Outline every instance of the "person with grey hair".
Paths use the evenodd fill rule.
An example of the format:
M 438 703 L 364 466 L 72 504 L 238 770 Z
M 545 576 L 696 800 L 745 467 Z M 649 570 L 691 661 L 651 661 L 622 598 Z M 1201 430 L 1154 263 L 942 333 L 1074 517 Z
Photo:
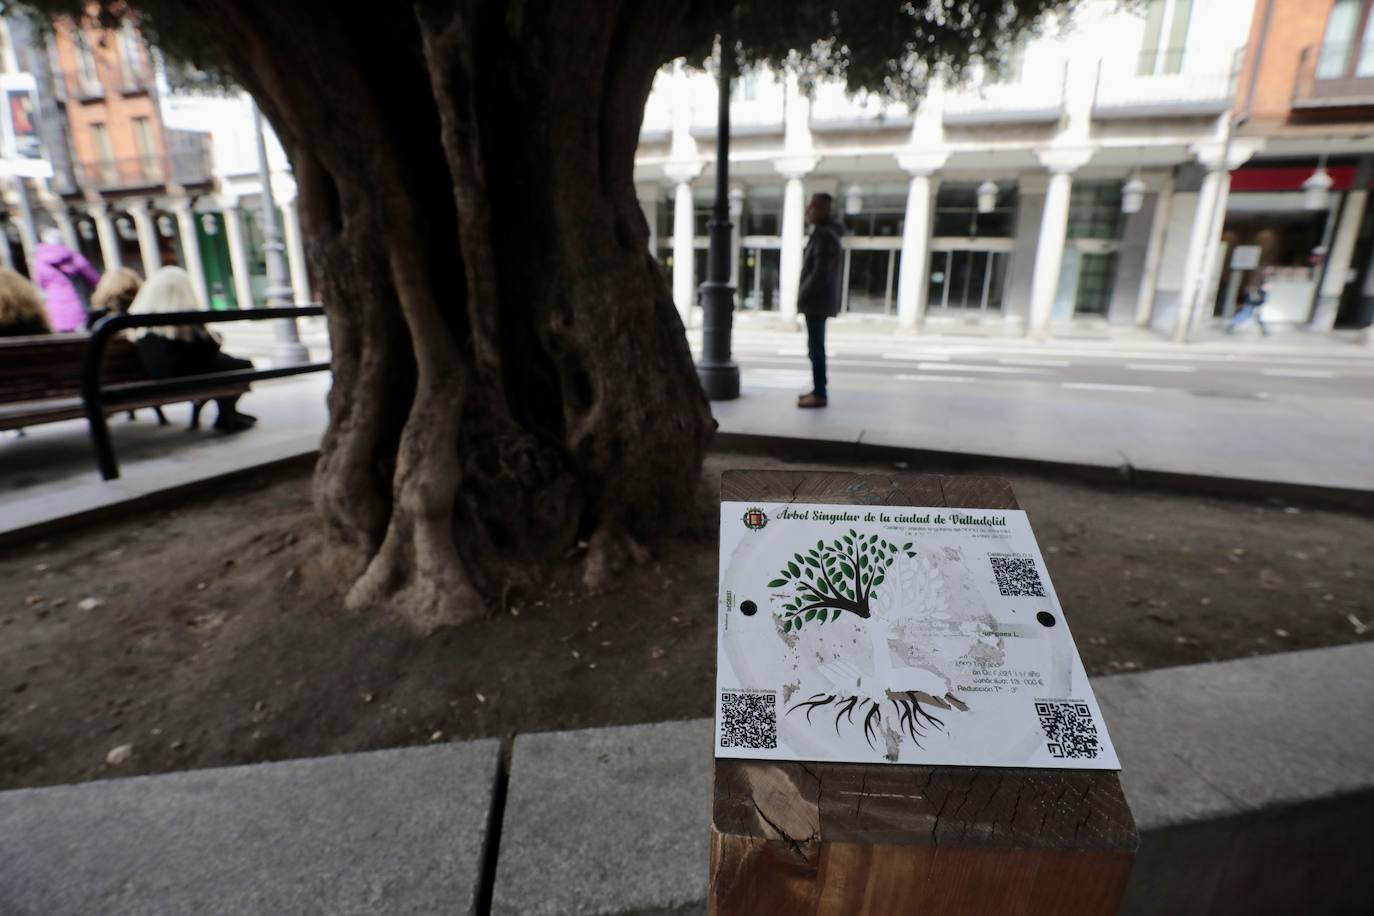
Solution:
M 90 294 L 101 279 L 87 259 L 64 245 L 61 232 L 51 225 L 41 231 L 41 243 L 37 245 L 34 254 L 34 282 L 44 294 L 49 319 L 54 332 L 75 331 L 85 328 Z
M 219 340 L 199 324 L 147 328 L 136 342 L 145 371 L 155 379 L 189 376 L 254 368 L 250 360 L 234 357 L 222 351 Z M 143 315 L 205 310 L 197 296 L 189 274 L 182 267 L 166 266 L 154 272 L 138 291 L 129 308 L 129 314 Z M 237 411 L 238 395 L 216 399 L 218 414 L 213 428 L 226 433 L 238 432 L 252 426 L 257 418 Z M 197 403 L 195 417 L 200 412 Z

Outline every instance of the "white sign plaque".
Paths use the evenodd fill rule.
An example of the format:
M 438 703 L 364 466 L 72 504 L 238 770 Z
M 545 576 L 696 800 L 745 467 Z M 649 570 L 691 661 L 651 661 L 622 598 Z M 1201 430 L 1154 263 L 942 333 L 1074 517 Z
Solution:
M 810 761 L 1103 769 L 1120 766 L 1025 513 L 1011 510 L 724 502 L 721 511 L 716 742 L 717 757 Z

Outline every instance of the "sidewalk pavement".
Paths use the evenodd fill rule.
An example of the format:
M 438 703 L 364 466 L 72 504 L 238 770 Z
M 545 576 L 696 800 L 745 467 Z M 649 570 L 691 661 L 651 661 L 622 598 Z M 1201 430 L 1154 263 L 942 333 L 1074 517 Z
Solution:
M 834 330 L 871 371 L 839 373 L 832 383 L 829 409 L 797 411 L 792 398 L 809 383 L 801 335 L 768 327 L 768 318 L 740 316 L 740 347 L 796 351 L 795 364 L 743 355 L 743 397 L 713 404 L 724 448 L 761 444 L 801 453 L 808 443 L 861 451 L 873 447 L 929 454 L 946 462 L 961 455 L 1147 474 L 1239 480 L 1245 488 L 1319 488 L 1342 500 L 1352 491 L 1374 495 L 1374 428 L 1367 398 L 1307 395 L 1298 390 L 1272 399 L 1233 393 L 1160 389 L 1141 394 L 1125 386 L 1064 386 L 1036 376 L 965 385 L 915 383 L 942 381 L 938 376 L 918 378 L 883 368 L 882 351 L 916 349 L 911 338 L 894 334 L 892 322 L 838 321 Z M 119 481 L 103 482 L 96 472 L 83 420 L 33 427 L 24 439 L 0 439 L 0 538 L 239 471 L 314 453 L 326 426 L 327 375 L 320 375 L 259 384 L 243 403 L 262 420 L 255 429 L 233 437 L 185 431 L 182 408 L 169 409 L 173 426 L 157 428 L 146 410 L 132 424 L 117 416 L 110 424 L 123 475 Z M 1182 348 L 1134 330 L 1108 340 L 1068 343 L 1114 359 L 1145 348 L 1158 353 L 1174 352 L 1253 362 L 1254 353 L 1291 354 L 1299 364 L 1312 356 L 1362 368 L 1368 350 L 1351 335 L 1328 337 L 1292 332 L 1265 340 L 1224 338 Z M 257 359 L 269 359 L 274 343 L 271 328 L 241 328 L 226 324 L 226 350 Z M 317 359 L 329 351 L 324 322 L 302 321 L 301 336 Z M 1010 338 L 997 344 L 1031 349 L 1044 344 Z M 952 354 L 961 346 L 957 338 L 941 337 L 941 345 Z
M 1294 397 L 1276 401 L 1230 397 L 1205 398 L 1185 392 L 1113 393 L 1073 389 L 1032 381 L 992 388 L 969 385 L 924 386 L 919 390 L 874 384 L 860 388 L 832 382 L 828 409 L 799 411 L 794 405 L 795 393 L 806 388 L 810 376 L 803 372 L 768 375 L 745 371 L 739 400 L 712 403 L 720 432 L 729 437 L 766 438 L 978 456 L 1163 474 L 1226 478 L 1250 483 L 1374 491 L 1374 430 L 1366 401 Z

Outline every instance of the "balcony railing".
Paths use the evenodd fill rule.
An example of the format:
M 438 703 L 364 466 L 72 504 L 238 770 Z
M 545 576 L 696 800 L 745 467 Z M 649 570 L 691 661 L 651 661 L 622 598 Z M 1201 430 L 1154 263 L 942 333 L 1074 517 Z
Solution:
M 1297 75 L 1294 85 L 1291 107 L 1296 110 L 1363 107 L 1374 106 L 1374 43 L 1368 44 L 1329 44 L 1308 46 L 1301 53 Z
M 210 161 L 207 150 L 190 150 L 163 156 L 143 156 L 78 162 L 76 170 L 78 180 L 82 187 L 102 191 L 152 187 L 169 183 L 192 185 L 207 182 L 211 177 Z
M 943 124 L 955 127 L 974 127 L 1008 125 L 1047 125 L 1057 123 L 1064 114 L 1068 65 L 1054 78 L 1001 83 L 986 83 L 978 88 L 952 93 L 945 98 L 942 113 Z
M 1143 75 L 1115 73 L 1099 65 L 1092 112 L 1093 117 L 1100 120 L 1119 119 L 1185 117 L 1215 117 L 1230 109 L 1234 100 L 1234 82 L 1230 71 L 1160 73 Z

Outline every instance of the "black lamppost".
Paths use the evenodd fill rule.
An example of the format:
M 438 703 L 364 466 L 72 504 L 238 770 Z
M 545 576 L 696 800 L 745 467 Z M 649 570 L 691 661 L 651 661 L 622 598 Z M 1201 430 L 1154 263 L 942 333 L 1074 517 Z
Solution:
M 699 380 L 708 398 L 716 401 L 738 398 L 740 391 L 740 375 L 731 355 L 732 316 L 735 290 L 730 281 L 732 230 L 728 207 L 729 112 L 731 79 L 735 62 L 734 49 L 723 32 L 719 38 L 717 153 L 715 198 L 712 219 L 708 222 L 709 241 L 706 281 L 700 287 L 703 306 L 702 356 L 697 366 Z

